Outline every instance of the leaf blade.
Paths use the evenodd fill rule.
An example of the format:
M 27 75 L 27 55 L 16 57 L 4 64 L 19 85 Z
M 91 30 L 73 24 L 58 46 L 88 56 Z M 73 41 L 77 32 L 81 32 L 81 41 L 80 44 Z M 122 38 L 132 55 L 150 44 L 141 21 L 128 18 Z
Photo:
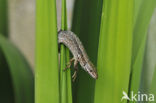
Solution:
M 132 40 L 133 16 L 133 1 L 117 0 L 119 1 L 113 0 L 105 0 L 103 3 L 102 17 L 101 24 L 99 41 L 98 60 L 98 64 L 97 62 L 98 68 L 99 77 L 96 82 L 95 91 L 95 98 L 94 103 L 99 103 L 103 102 L 110 103 L 117 103 L 121 102 L 122 92 L 123 91 L 128 92 L 129 80 L 130 71 L 131 57 Z M 125 103 L 128 101 L 122 101 Z
M 12 79 L 13 86 L 15 98 L 15 102 L 18 103 L 34 103 L 34 77 L 32 71 L 32 70 L 25 59 L 19 51 L 6 39 L 1 35 L 0 36 L 0 46 L 2 50 L 3 51 L 6 58 L 7 62 L 9 66 L 10 72 Z
M 36 66 L 35 85 L 36 83 L 35 90 L 36 95 L 35 97 L 36 103 L 59 103 L 60 99 L 59 88 L 59 79 L 58 60 L 58 52 L 57 33 L 57 27 L 56 8 L 56 1 L 54 0 L 37 0 L 36 3 L 37 8 L 35 9 L 37 10 L 36 17 Z

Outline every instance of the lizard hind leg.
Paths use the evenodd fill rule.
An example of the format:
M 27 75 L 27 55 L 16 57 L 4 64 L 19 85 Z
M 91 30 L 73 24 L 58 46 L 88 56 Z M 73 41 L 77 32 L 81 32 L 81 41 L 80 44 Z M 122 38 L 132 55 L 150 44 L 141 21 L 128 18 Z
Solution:
M 74 82 L 77 76 L 78 68 L 78 60 L 75 60 L 74 63 L 74 70 L 75 70 L 73 75 L 72 76 L 73 82 Z
M 76 59 L 74 57 L 71 59 L 70 60 L 67 64 L 67 65 L 64 70 L 65 72 L 69 67 L 70 69 L 72 62 Z

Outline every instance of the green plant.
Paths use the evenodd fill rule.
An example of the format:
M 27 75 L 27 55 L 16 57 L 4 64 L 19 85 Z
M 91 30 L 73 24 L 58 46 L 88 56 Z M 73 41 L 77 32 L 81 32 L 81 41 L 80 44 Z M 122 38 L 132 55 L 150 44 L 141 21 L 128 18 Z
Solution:
M 60 94 L 59 89 L 59 82 L 58 55 L 57 33 L 57 28 L 56 9 L 56 1 L 54 0 L 37 0 L 36 3 L 36 60 L 35 85 L 35 94 L 36 92 L 35 99 L 36 103 L 59 103 Z
M 10 86 L 13 86 L 9 88 L 7 88 L 7 85 L 9 84 L 5 84 L 1 85 L 2 93 L 8 92 L 9 92 L 8 94 L 4 95 L 6 96 L 1 96 L 4 98 L 0 100 L 2 101 L 0 102 L 11 103 L 13 102 L 18 103 L 33 103 L 34 101 L 34 77 L 32 73 L 32 71 L 30 67 L 27 62 L 23 56 L 17 48 L 4 37 L 0 34 L 0 48 L 1 52 L 3 52 L 5 58 L 1 58 L 0 62 L 2 62 L 1 67 L 1 79 L 8 80 L 8 78 L 11 83 Z M 10 93 L 10 88 L 14 89 L 12 90 L 11 91 L 12 96 L 10 97 L 12 101 L 7 100 L 7 98 L 6 97 L 10 95 L 9 93 Z M 4 61 L 2 60 L 6 60 L 6 64 L 3 64 Z M 4 69 L 9 69 L 8 72 L 4 72 L 6 71 L 8 71 Z M 3 73 L 6 73 L 6 75 L 3 75 Z M 6 76 L 7 74 L 9 77 L 9 78 Z M 6 82 L 8 81 L 3 81 Z
M 99 77 L 96 81 L 87 74 L 84 70 L 79 67 L 78 75 L 75 82 L 71 82 L 71 73 L 70 68 L 63 72 L 63 71 L 70 58 L 70 52 L 64 45 L 60 45 L 60 56 L 58 56 L 57 27 L 56 4 L 56 0 L 36 0 L 36 46 L 35 79 L 35 103 L 120 103 L 123 95 L 122 92 L 124 91 L 131 96 L 130 93 L 132 91 L 136 93 L 140 90 L 141 80 L 141 74 L 143 66 L 143 61 L 147 61 L 145 57 L 145 50 L 147 39 L 148 26 L 155 7 L 156 7 L 156 0 L 76 0 L 74 6 L 72 29 L 72 31 L 78 35 L 84 46 L 91 60 L 96 65 Z M 0 94 L 4 99 L 0 99 L 0 102 L 11 103 L 34 103 L 34 79 L 33 74 L 29 65 L 20 52 L 9 40 L 7 37 L 8 33 L 7 8 L 7 0 L 0 0 L 0 20 L 3 22 L 0 22 L 0 67 L 2 68 L 0 73 L 2 84 L 0 89 L 5 93 Z M 62 0 L 62 9 L 61 30 L 68 30 L 67 21 L 66 0 Z M 155 83 L 156 69 L 155 72 L 151 77 L 153 79 L 148 90 L 144 93 L 155 93 Z M 122 103 L 136 103 L 136 101 L 131 101 L 123 100 Z M 74 68 L 71 68 L 73 73 Z
M 78 34 L 84 45 L 87 49 L 89 56 L 92 59 L 94 55 L 96 58 L 96 48 L 94 48 L 99 46 L 98 51 L 99 49 L 98 68 L 99 78 L 96 83 L 95 96 L 95 102 L 98 103 L 105 102 L 112 103 L 121 101 L 122 93 L 123 90 L 129 92 L 127 91 L 132 91 L 137 92 L 139 88 L 142 68 L 142 63 L 144 55 L 144 51 L 146 40 L 146 31 L 148 28 L 149 21 L 152 15 L 153 11 L 155 7 L 155 1 L 146 1 L 142 0 L 128 1 L 118 0 L 120 1 L 110 0 L 103 0 L 103 12 L 101 13 L 99 12 L 100 10 L 102 0 L 92 1 L 93 0 L 87 1 L 82 1 L 80 0 L 75 2 L 74 16 L 73 21 L 73 31 Z M 74 103 L 85 103 L 87 102 L 92 103 L 94 95 L 94 82 L 91 82 L 83 71 L 80 71 L 78 81 L 75 83 L 73 83 L 74 87 L 73 91 Z M 97 9 L 97 3 L 99 3 L 98 7 L 98 11 L 100 15 L 102 14 L 102 18 L 100 30 L 99 45 L 96 40 L 96 35 L 98 38 L 99 30 L 95 31 L 97 27 L 99 28 L 97 19 L 95 19 L 95 14 L 100 20 L 100 17 L 96 11 Z M 89 87 L 85 86 L 89 84 Z M 94 58 L 93 61 L 97 59 Z M 128 101 L 123 101 L 126 102 Z
M 61 96 L 60 100 L 61 102 L 59 103 L 72 103 L 72 93 L 71 82 L 71 78 L 70 67 L 69 69 L 68 67 L 66 71 L 63 70 L 66 68 L 68 62 L 69 62 L 70 56 L 68 48 L 64 48 L 66 47 L 64 45 L 60 45 L 60 49 L 61 47 L 60 52 L 60 88 Z M 62 11 L 61 26 L 61 30 L 67 30 L 68 28 L 67 23 L 67 19 L 66 4 L 66 0 L 62 0 Z
M 134 5 L 133 1 L 129 1 L 121 0 L 117 1 L 113 0 L 105 0 L 103 3 L 102 19 L 101 24 L 101 28 L 99 44 L 98 61 L 98 66 L 99 78 L 96 83 L 95 94 L 95 98 L 94 102 L 99 103 L 103 102 L 112 103 L 118 103 L 121 101 L 122 93 L 123 90 L 127 92 L 128 90 L 130 73 L 131 57 L 132 40 L 133 26 L 133 11 Z
M 72 31 L 77 34 L 78 38 L 79 37 L 83 44 L 86 50 L 88 55 L 95 66 L 96 66 L 97 59 L 98 45 L 99 38 L 100 24 L 101 18 L 102 4 L 103 0 L 76 0 L 75 3 L 73 15 Z M 75 82 L 72 83 L 73 87 L 73 102 L 76 103 L 93 103 L 94 95 L 95 80 L 92 78 L 79 66 L 78 75 L 78 76 Z
M 135 11 L 134 24 L 133 35 L 133 40 L 132 57 L 132 61 L 131 68 L 132 66 L 131 81 L 130 89 L 132 92 L 132 90 L 136 92 L 139 90 L 141 74 L 143 62 L 145 46 L 146 45 L 147 35 L 148 26 L 150 22 L 151 18 L 152 15 L 156 4 L 156 1 L 152 0 L 147 1 L 145 0 L 139 2 L 137 1 L 136 1 L 137 3 L 135 4 L 139 4 L 141 5 L 137 8 L 138 5 L 136 6 Z

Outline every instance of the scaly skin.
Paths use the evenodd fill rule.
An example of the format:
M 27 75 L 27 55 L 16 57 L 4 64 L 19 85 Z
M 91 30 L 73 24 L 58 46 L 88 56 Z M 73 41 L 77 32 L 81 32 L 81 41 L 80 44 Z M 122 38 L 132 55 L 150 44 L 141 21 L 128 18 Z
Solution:
M 96 70 L 96 69 L 92 63 L 89 59 L 87 54 L 80 40 L 79 39 L 73 32 L 69 31 L 59 31 L 58 34 L 58 41 L 59 45 L 61 43 L 65 45 L 67 47 L 68 47 L 71 52 L 73 56 L 73 58 L 69 61 L 71 62 L 74 61 L 74 66 L 76 69 L 78 62 L 79 62 L 82 68 L 86 71 L 95 79 L 99 78 L 98 77 Z M 72 64 L 70 62 L 69 66 Z

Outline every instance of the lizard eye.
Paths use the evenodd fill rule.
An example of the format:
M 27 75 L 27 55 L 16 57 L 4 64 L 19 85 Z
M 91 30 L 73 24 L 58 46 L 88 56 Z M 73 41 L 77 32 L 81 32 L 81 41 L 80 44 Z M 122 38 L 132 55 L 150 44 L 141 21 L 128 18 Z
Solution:
M 92 70 L 89 71 L 92 72 Z

